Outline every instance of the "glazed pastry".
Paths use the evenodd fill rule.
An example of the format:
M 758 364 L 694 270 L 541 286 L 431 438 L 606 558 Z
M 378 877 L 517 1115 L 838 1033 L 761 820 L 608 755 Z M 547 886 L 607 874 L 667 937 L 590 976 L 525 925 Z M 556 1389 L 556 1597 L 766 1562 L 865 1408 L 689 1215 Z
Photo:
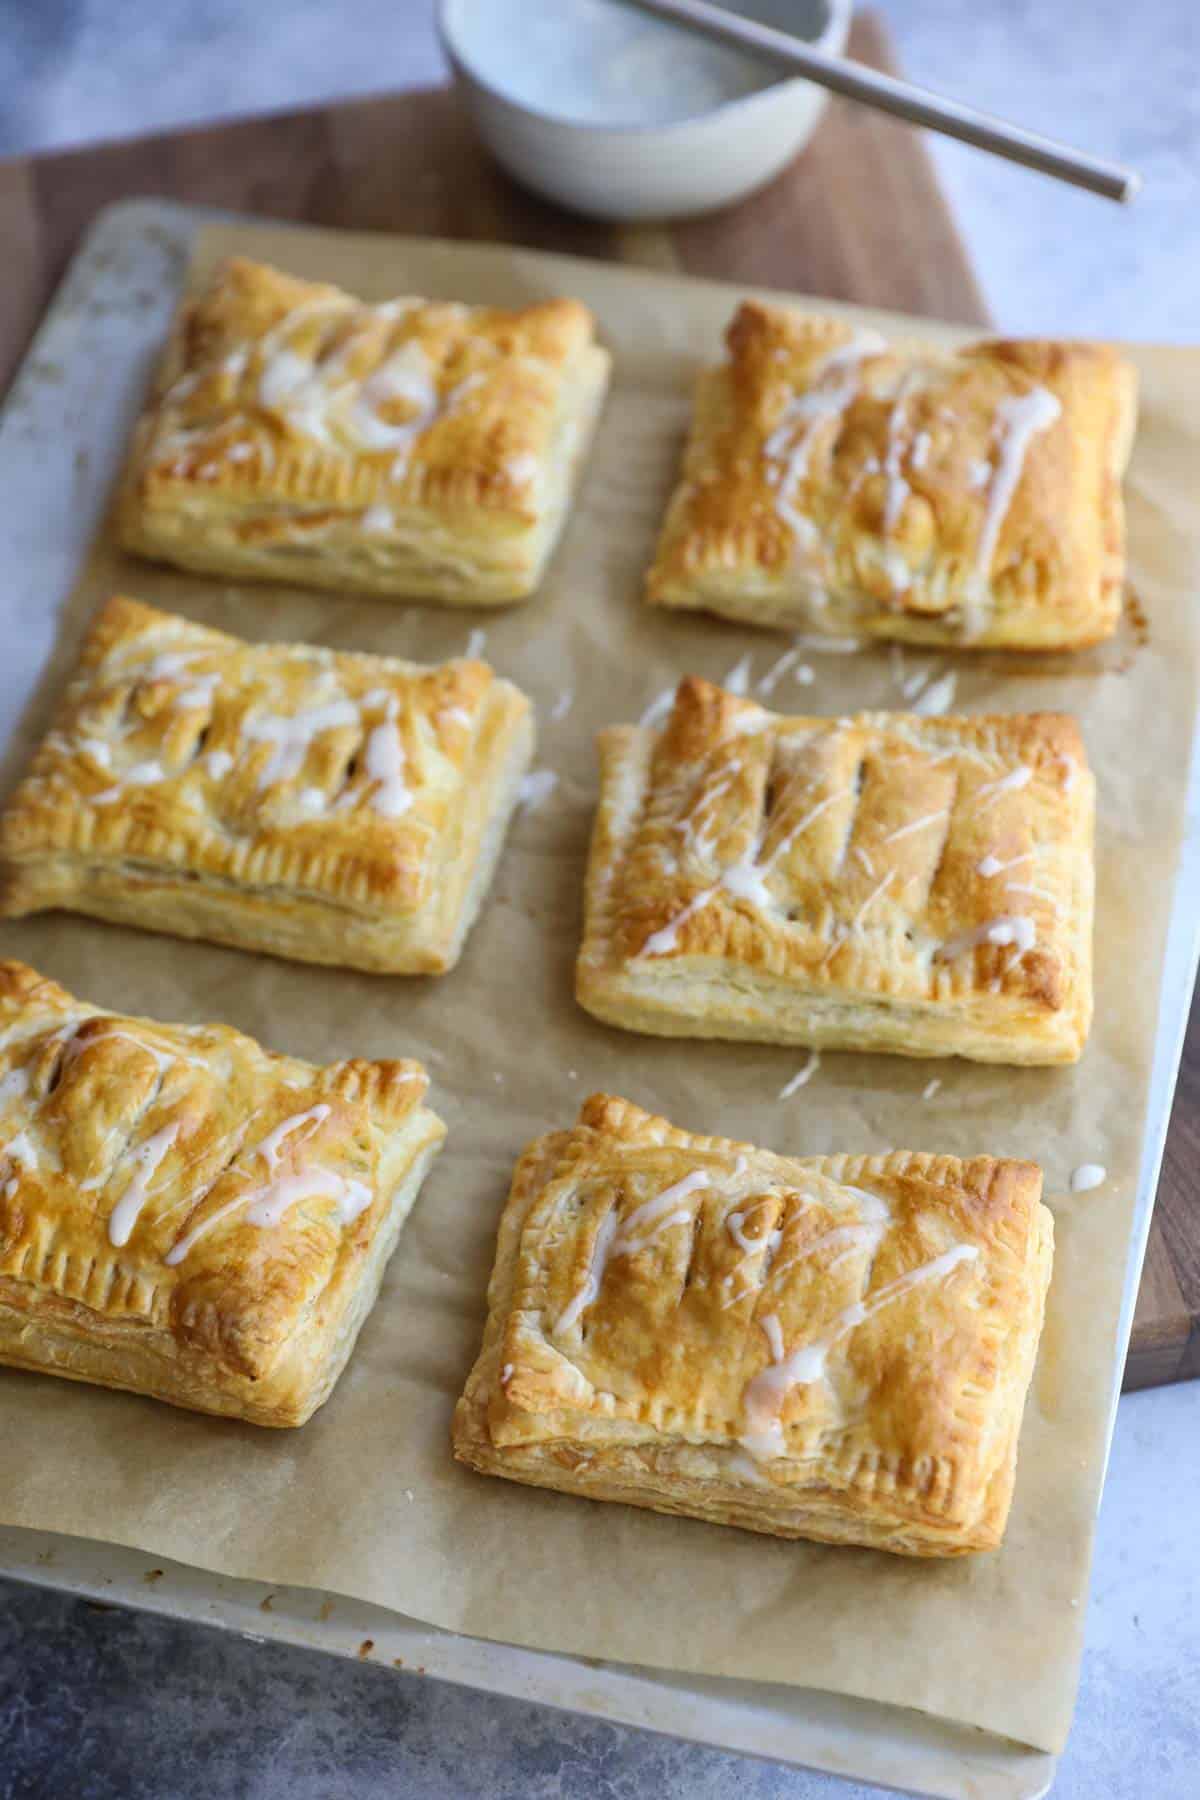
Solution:
M 1123 475 L 1136 425 L 1134 369 L 1107 345 L 1045 341 L 983 341 L 948 354 L 923 346 L 900 348 L 841 319 L 746 302 L 727 333 L 728 361 L 701 376 L 681 483 L 671 502 L 647 591 L 655 605 L 708 610 L 759 625 L 967 647 L 1072 648 L 1110 636 L 1118 622 L 1124 569 Z
M 526 697 L 480 662 L 465 660 L 434 667 L 301 645 L 253 645 L 119 597 L 101 609 L 53 725 L 0 822 L 0 912 L 12 916 L 53 907 L 307 961 L 392 973 L 439 972 L 452 967 L 489 884 L 532 749 L 532 710 Z
M 329 1395 L 374 1303 L 386 1264 L 446 1128 L 424 1103 L 428 1077 L 417 1061 L 348 1061 L 321 1067 L 268 1051 L 226 1025 L 174 1026 L 103 1012 L 17 962 L 0 963 L 0 1361 L 271 1426 L 300 1426 Z
M 601 791 L 587 875 L 584 936 L 577 969 L 577 998 L 596 1017 L 637 1031 L 1016 1063 L 1062 1063 L 1078 1059 L 1092 1018 L 1093 783 L 1076 723 L 1062 715 L 942 717 L 876 713 L 850 718 L 785 718 L 697 678 L 686 678 L 662 731 L 624 726 L 600 734 Z
M 199 571 L 474 605 L 514 601 L 532 593 L 555 546 L 607 386 L 610 358 L 593 341 L 593 317 L 579 301 L 557 298 L 512 311 L 406 298 L 369 306 L 329 285 L 301 281 L 264 265 L 237 259 L 220 268 L 206 292 L 183 303 L 136 439 L 118 510 L 119 537 L 131 551 Z
M 1052 1217 L 1040 1203 L 1041 1171 L 1033 1163 L 906 1153 L 797 1159 L 677 1129 L 624 1100 L 593 1096 L 573 1129 L 536 1139 L 520 1159 L 500 1228 L 484 1344 L 454 1417 L 455 1454 L 481 1471 L 600 1500 L 618 1501 L 781 1536 L 869 1546 L 914 1556 L 947 1556 L 995 1548 L 1003 1537 L 1013 1490 L 1019 1429 L 1038 1344 L 1052 1259 Z

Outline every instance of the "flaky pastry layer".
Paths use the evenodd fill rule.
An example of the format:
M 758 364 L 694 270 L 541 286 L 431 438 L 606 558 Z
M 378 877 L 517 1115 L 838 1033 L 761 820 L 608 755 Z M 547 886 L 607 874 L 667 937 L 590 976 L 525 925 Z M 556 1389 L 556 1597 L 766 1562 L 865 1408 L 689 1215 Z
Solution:
M 593 317 L 579 301 L 558 298 L 513 311 L 407 298 L 370 306 L 332 286 L 298 280 L 266 265 L 235 258 L 218 270 L 207 290 L 182 304 L 136 437 L 118 507 L 118 536 L 134 552 L 204 572 L 475 605 L 511 602 L 533 592 L 557 541 L 607 387 L 611 359 L 593 342 Z
M 746 301 L 727 331 L 728 360 L 701 377 L 684 465 L 648 579 L 648 598 L 657 605 L 709 610 L 758 625 L 962 646 L 1037 649 L 1079 647 L 1111 635 L 1119 619 L 1124 571 L 1124 522 L 1121 483 L 1136 424 L 1136 379 L 1132 366 L 1106 345 L 1053 341 L 986 340 L 950 353 L 890 345 L 879 334 L 833 318 Z
M 1041 1171 L 1030 1163 L 897 1152 L 871 1157 L 784 1158 L 750 1145 L 681 1131 L 626 1101 L 598 1094 L 585 1103 L 575 1128 L 536 1139 L 520 1158 L 500 1229 L 484 1343 L 454 1416 L 455 1455 L 481 1471 L 596 1499 L 614 1500 L 787 1537 L 865 1545 L 913 1556 L 948 1556 L 997 1547 L 1009 1516 L 1022 1411 L 1036 1355 L 1052 1261 L 1052 1218 L 1040 1203 Z
M 393 973 L 440 972 L 454 965 L 490 881 L 533 748 L 533 710 L 525 696 L 479 661 L 461 660 L 434 667 L 301 645 L 255 645 L 118 597 L 99 612 L 50 731 L 0 821 L 0 913 L 13 916 L 54 907 L 297 959 Z
M 696 678 L 684 679 L 663 730 L 621 726 L 600 734 L 601 790 L 586 880 L 584 935 L 577 965 L 577 998 L 597 1018 L 637 1031 L 1016 1063 L 1071 1063 L 1082 1053 L 1092 1013 L 1094 783 L 1075 721 L 1059 714 L 959 718 L 877 713 L 848 718 L 784 717 Z
M 101 1011 L 17 962 L 0 963 L 0 1363 L 140 1393 L 181 1406 L 272 1426 L 300 1426 L 327 1397 L 345 1365 L 445 1126 L 424 1103 L 428 1080 L 419 1062 L 351 1060 L 322 1067 L 269 1052 L 230 1027 L 168 1025 Z

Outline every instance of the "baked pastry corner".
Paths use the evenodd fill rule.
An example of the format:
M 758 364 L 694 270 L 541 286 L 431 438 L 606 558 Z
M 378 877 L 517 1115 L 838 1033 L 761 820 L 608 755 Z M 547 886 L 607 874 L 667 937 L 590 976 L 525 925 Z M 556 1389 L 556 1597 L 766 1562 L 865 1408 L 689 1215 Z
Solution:
M 1040 1203 L 1041 1171 L 1032 1163 L 897 1152 L 876 1156 L 783 1157 L 744 1143 L 681 1131 L 626 1101 L 598 1094 L 585 1103 L 575 1127 L 537 1139 L 520 1158 L 500 1228 L 484 1342 L 453 1419 L 455 1455 L 479 1471 L 598 1500 L 617 1501 L 790 1538 L 864 1545 L 911 1556 L 943 1557 L 993 1549 L 1002 1541 L 1013 1494 L 1019 1429 L 1038 1344 L 1052 1259 L 1053 1219 Z

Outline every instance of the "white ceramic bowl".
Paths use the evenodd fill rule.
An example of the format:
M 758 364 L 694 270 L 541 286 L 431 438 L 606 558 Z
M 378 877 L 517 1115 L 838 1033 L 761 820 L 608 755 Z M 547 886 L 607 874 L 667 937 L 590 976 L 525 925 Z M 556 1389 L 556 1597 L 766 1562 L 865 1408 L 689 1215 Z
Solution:
M 626 221 L 686 216 L 708 211 L 739 199 L 775 176 L 809 140 L 826 102 L 827 92 L 802 79 L 784 79 L 675 122 L 645 125 L 596 124 L 555 112 L 552 95 L 536 107 L 505 92 L 488 51 L 487 30 L 479 22 L 494 0 L 439 0 L 438 21 L 442 43 L 481 136 L 497 158 L 517 179 L 553 201 L 590 216 Z M 797 12 L 808 12 L 815 30 L 805 40 L 835 54 L 845 47 L 853 0 L 798 0 Z M 555 4 L 555 0 L 529 0 L 532 5 Z M 766 15 L 778 20 L 778 4 Z

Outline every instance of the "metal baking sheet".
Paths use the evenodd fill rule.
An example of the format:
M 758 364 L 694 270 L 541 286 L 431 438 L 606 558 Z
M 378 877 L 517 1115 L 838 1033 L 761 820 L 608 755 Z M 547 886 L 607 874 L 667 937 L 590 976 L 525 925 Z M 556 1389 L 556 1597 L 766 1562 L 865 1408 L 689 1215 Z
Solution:
M 0 1572 L 64 1590 L 347 1656 L 368 1655 L 385 1664 L 739 1751 L 924 1794 L 978 1800 L 1032 1800 L 1048 1791 L 1056 1764 L 1052 1756 L 902 1709 L 786 1686 L 678 1676 L 489 1643 L 430 1628 L 402 1615 L 325 1593 L 232 1580 L 96 1541 L 0 1528 Z M 0 697 L 0 729 L 10 733 L 27 702 L 56 635 L 57 619 L 111 488 L 154 354 L 181 286 L 195 232 L 213 213 L 150 200 L 121 203 L 96 219 L 42 325 L 0 414 L 0 470 L 10 502 L 0 528 L 8 553 L 1 611 L 9 674 Z M 1121 1351 L 1128 1341 L 1200 941 L 1187 897 L 1200 879 L 1200 762 L 1191 771 L 1186 839 L 1168 942 L 1148 1123 L 1120 1330 Z

